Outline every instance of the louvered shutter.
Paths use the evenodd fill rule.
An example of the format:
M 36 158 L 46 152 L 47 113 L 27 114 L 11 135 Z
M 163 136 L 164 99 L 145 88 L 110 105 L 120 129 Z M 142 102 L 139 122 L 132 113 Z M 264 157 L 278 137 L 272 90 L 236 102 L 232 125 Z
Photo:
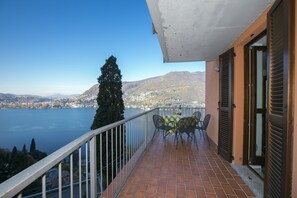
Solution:
M 220 92 L 219 115 L 219 126 L 218 149 L 218 153 L 225 159 L 230 162 L 232 161 L 232 150 L 233 128 L 233 117 L 232 112 L 233 96 L 232 98 L 233 92 L 233 62 L 234 50 L 232 49 L 219 56 L 220 62 Z
M 268 24 L 268 126 L 267 141 L 266 162 L 265 185 L 265 197 L 291 197 L 291 161 L 290 157 L 291 147 L 291 139 L 289 121 L 290 117 L 288 108 L 289 100 L 289 94 L 288 90 L 289 86 L 289 80 L 288 43 L 288 1 L 283 0 L 281 1 L 277 1 L 268 14 L 267 22 Z

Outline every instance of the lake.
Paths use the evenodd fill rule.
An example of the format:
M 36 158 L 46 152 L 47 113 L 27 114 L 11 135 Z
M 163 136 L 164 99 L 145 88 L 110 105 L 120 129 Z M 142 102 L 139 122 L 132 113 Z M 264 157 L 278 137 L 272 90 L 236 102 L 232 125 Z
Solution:
M 31 139 L 35 137 L 36 148 L 49 154 L 77 138 L 83 134 L 89 131 L 96 111 L 94 108 L 76 108 L 72 109 L 0 109 L 0 148 L 5 148 L 12 150 L 13 146 L 17 146 L 20 151 L 25 143 L 28 151 L 30 147 Z M 125 109 L 125 119 L 140 113 L 145 111 L 144 110 L 138 109 Z

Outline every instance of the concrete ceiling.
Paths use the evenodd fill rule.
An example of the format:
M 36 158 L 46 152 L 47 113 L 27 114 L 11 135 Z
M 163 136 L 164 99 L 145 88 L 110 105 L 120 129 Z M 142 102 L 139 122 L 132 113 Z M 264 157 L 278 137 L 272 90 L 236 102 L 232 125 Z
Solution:
M 219 55 L 229 48 L 233 41 L 271 4 L 273 0 L 146 0 L 157 36 L 164 56 L 164 62 L 184 62 L 191 61 L 212 60 L 217 59 Z

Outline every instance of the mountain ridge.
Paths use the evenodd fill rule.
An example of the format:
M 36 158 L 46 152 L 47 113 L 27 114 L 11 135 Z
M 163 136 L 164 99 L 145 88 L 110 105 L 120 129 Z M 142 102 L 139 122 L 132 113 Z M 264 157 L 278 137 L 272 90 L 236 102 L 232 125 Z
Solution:
M 178 105 L 189 106 L 205 106 L 205 72 L 171 72 L 164 75 L 131 82 L 124 81 L 122 85 L 123 95 L 124 102 L 126 107 L 139 107 L 146 108 L 162 106 L 174 106 Z M 96 84 L 79 96 L 80 99 L 84 98 L 90 100 L 96 99 L 99 91 L 98 86 L 100 85 Z M 166 103 L 163 101 L 167 101 Z
M 205 102 L 205 72 L 191 72 L 183 71 L 181 72 L 171 72 L 164 75 L 149 78 L 136 81 L 124 81 L 122 85 L 123 97 L 126 108 L 150 108 L 162 106 L 175 106 L 179 105 L 186 106 L 204 106 Z M 45 97 L 33 95 L 22 95 L 6 94 L 0 93 L 0 108 L 66 108 L 89 107 L 97 107 L 96 99 L 99 91 L 99 85 L 95 84 L 83 93 L 77 96 L 61 98 L 60 97 L 54 98 L 56 97 L 51 98 L 50 96 Z M 61 94 L 54 94 L 57 96 L 64 96 Z

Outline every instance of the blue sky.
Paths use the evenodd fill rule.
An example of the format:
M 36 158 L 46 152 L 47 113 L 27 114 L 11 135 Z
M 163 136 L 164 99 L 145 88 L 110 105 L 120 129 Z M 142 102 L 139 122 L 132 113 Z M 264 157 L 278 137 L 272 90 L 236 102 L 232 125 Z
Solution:
M 69 94 L 79 94 L 95 84 L 100 73 L 100 68 L 111 54 L 117 57 L 117 62 L 122 72 L 123 81 L 132 81 L 165 74 L 171 71 L 205 71 L 205 62 L 181 63 L 163 63 L 163 56 L 156 35 L 152 35 L 152 23 L 145 0 L 124 1 L 120 0 L 35 0 L 0 0 L 0 93 L 30 94 L 49 95 L 54 93 Z

